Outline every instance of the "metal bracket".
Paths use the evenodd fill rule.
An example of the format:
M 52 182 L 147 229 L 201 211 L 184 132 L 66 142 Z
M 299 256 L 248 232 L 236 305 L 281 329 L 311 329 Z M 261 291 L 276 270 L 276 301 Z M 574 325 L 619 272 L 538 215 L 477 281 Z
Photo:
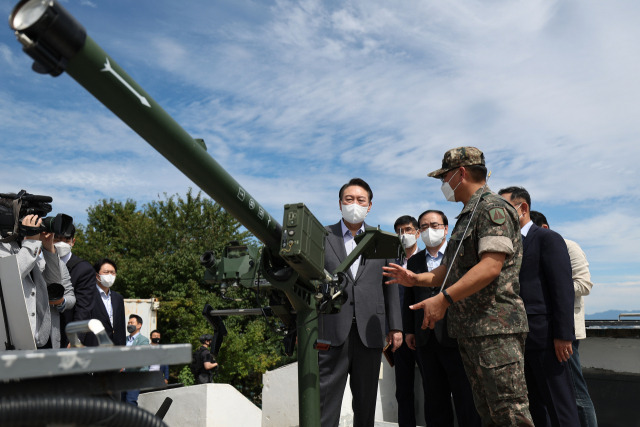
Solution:
M 66 326 L 65 331 L 68 337 L 72 347 L 84 347 L 78 338 L 78 334 L 83 333 L 91 332 L 95 334 L 100 346 L 112 346 L 114 345 L 107 333 L 101 321 L 94 319 L 78 321 L 70 323 Z

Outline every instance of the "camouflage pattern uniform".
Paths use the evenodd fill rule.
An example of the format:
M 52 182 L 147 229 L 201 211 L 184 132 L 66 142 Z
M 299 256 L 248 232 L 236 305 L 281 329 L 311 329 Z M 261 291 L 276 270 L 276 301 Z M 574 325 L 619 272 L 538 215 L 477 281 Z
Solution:
M 485 252 L 506 253 L 506 258 L 499 276 L 478 292 L 451 305 L 448 309 L 448 330 L 450 335 L 457 338 L 465 369 L 473 390 L 475 405 L 483 421 L 483 426 L 495 425 L 502 426 L 533 425 L 529 409 L 524 371 L 524 346 L 528 325 L 526 313 L 523 302 L 519 296 L 519 275 L 523 250 L 517 213 L 508 202 L 485 187 L 478 190 L 469 200 L 458 217 L 442 262 L 446 266 L 453 265 L 445 287 L 453 285 L 478 263 Z M 484 164 L 484 157 L 481 151 L 472 147 L 461 147 L 447 152 L 443 161 L 443 168 L 428 175 L 437 177 L 456 167 L 468 165 Z M 475 215 L 470 216 L 480 198 Z M 454 255 L 462 239 L 462 244 L 454 260 Z M 470 225 L 465 235 L 462 236 L 470 220 Z

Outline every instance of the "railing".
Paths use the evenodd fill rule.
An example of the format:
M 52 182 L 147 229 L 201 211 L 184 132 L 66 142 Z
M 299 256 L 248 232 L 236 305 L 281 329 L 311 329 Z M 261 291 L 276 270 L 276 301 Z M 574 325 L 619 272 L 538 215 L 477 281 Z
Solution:
M 623 317 L 639 317 L 640 319 L 640 313 L 620 313 L 618 317 L 618 320 L 621 321 Z
M 587 337 L 623 338 L 640 338 L 640 313 L 623 313 L 618 316 L 618 320 L 613 319 L 609 320 L 587 320 L 585 321 Z M 638 317 L 638 319 L 626 319 L 630 317 Z

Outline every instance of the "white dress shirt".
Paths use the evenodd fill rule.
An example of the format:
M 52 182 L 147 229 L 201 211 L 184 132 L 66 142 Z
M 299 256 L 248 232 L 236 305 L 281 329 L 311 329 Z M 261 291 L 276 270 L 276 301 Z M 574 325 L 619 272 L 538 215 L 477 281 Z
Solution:
M 109 291 L 109 293 L 105 293 L 103 289 L 98 285 L 96 283 L 96 287 L 97 287 L 103 303 L 108 314 L 111 325 L 113 326 L 113 309 L 111 301 L 111 295 Z
M 341 220 L 342 233 L 346 252 L 348 256 L 353 250 L 357 246 L 354 237 L 351 232 L 347 227 L 344 222 L 344 220 Z M 350 267 L 350 270 L 355 281 L 355 279 L 361 259 L 359 256 L 353 263 Z M 360 234 L 364 232 L 364 221 L 360 228 L 357 232 L 356 235 Z

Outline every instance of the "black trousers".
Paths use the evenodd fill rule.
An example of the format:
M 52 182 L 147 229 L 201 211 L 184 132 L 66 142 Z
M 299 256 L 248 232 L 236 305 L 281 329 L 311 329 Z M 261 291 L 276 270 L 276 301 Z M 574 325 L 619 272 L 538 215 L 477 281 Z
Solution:
M 474 404 L 472 391 L 458 348 L 446 347 L 441 344 L 435 339 L 430 339 L 426 345 L 417 348 L 418 362 L 421 366 L 425 401 L 425 420 L 428 427 L 454 427 L 454 410 L 460 427 L 481 427 L 481 420 Z M 452 407 L 451 399 L 452 395 L 455 407 Z
M 546 349 L 525 351 L 525 373 L 531 414 L 536 427 L 554 426 L 569 427 L 580 427 L 574 388 L 567 362 L 559 362 L 555 354 L 555 349 L 551 347 Z
M 417 355 L 415 350 L 411 350 L 404 341 L 403 343 L 394 353 L 394 365 L 396 389 L 396 397 L 398 405 L 398 427 L 416 427 L 415 407 L 414 404 L 415 398 L 414 394 L 415 370 Z
M 349 334 L 345 342 L 341 346 L 332 347 L 326 351 L 320 351 L 318 358 L 319 362 L 321 411 L 321 427 L 338 427 L 341 407 L 347 378 L 350 374 L 350 385 L 353 398 L 352 405 L 354 413 L 354 427 L 370 427 L 374 425 L 378 382 L 382 352 L 382 348 L 368 348 L 362 342 L 358 334 L 356 324 L 353 323 Z

